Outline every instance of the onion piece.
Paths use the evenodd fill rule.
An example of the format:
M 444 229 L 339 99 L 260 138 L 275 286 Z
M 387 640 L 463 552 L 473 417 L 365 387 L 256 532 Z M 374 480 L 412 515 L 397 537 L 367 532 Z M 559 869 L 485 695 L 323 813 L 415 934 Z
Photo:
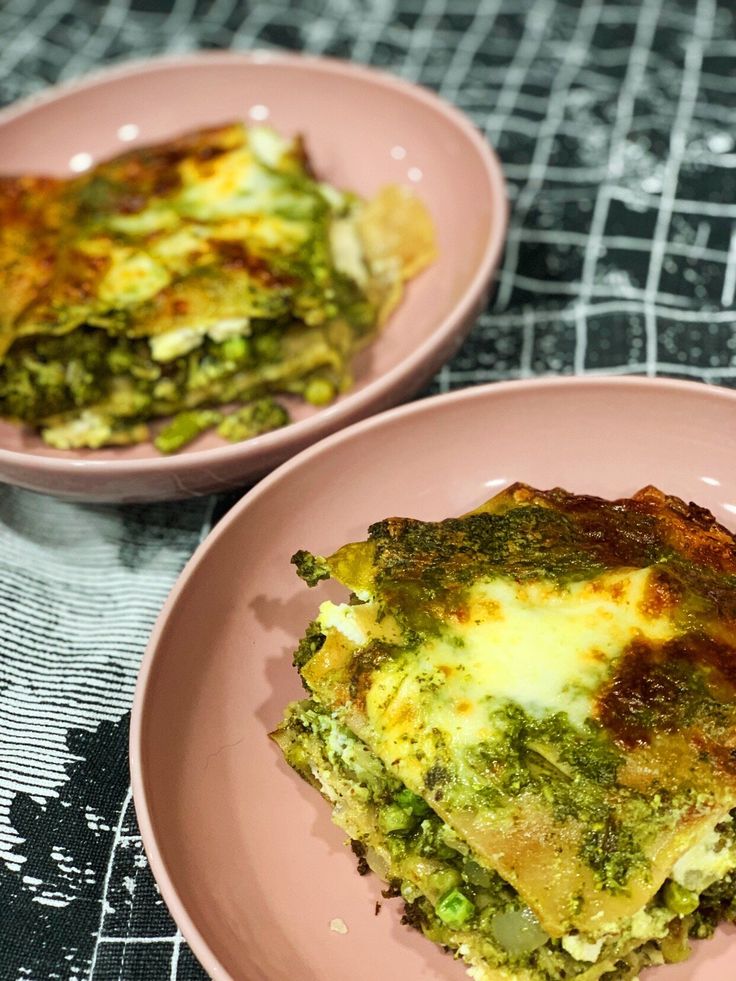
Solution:
M 371 870 L 380 878 L 387 882 L 390 878 L 389 873 L 389 866 L 382 856 L 377 853 L 374 849 L 367 847 L 365 853 L 365 858 Z
M 532 911 L 528 908 L 509 910 L 497 914 L 490 920 L 490 930 L 498 944 L 508 953 L 513 956 L 528 954 L 545 944 L 549 938 Z

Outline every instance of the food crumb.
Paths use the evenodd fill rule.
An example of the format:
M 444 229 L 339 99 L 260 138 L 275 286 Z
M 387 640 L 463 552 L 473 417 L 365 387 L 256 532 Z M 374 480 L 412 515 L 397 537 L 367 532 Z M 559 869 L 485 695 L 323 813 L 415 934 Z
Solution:
M 335 918 L 330 921 L 330 929 L 334 932 L 343 935 L 348 933 L 348 928 L 344 921 L 340 918 Z
M 382 905 L 378 900 L 375 904 L 375 915 L 377 916 L 380 912 Z

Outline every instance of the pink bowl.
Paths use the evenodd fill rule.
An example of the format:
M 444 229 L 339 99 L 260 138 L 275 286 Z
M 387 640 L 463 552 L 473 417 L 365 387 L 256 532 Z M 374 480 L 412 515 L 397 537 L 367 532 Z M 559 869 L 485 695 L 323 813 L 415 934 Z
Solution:
M 288 559 L 300 547 L 327 555 L 344 542 L 363 538 L 370 523 L 392 514 L 434 520 L 468 511 L 516 480 L 610 497 L 629 495 L 648 482 L 707 507 L 728 527 L 736 526 L 736 393 L 699 384 L 643 379 L 539 379 L 482 386 L 402 406 L 339 432 L 287 462 L 243 498 L 194 554 L 161 613 L 140 672 L 131 722 L 130 756 L 135 805 L 148 857 L 164 898 L 187 940 L 209 974 L 220 981 L 468 981 L 462 966 L 400 923 L 397 903 L 383 903 L 375 876 L 359 877 L 342 832 L 329 822 L 329 807 L 287 767 L 267 734 L 277 723 L 287 702 L 305 695 L 291 661 L 298 641 L 323 598 L 346 599 L 346 592 L 327 582 L 310 591 L 299 581 Z M 698 946 L 691 961 L 646 972 L 647 981 L 722 981 L 736 977 L 736 930 L 730 925 Z M 336 917 L 349 926 L 347 935 L 329 929 Z M 379 916 L 374 916 L 375 901 L 384 904 Z
M 331 406 L 320 410 L 297 407 L 292 426 L 241 444 L 225 445 L 214 435 L 205 435 L 177 456 L 162 458 L 149 443 L 132 448 L 74 452 L 55 451 L 21 428 L 0 421 L 0 480 L 79 500 L 136 501 L 182 497 L 225 489 L 261 475 L 314 441 L 343 426 L 409 397 L 453 354 L 482 307 L 503 243 L 508 211 L 502 172 L 495 154 L 463 115 L 426 90 L 370 69 L 333 60 L 272 53 L 205 53 L 130 64 L 45 93 L 0 113 L 0 172 L 66 174 L 134 145 L 160 140 L 194 128 L 235 119 L 265 121 L 284 133 L 304 133 L 318 173 L 332 183 L 369 195 L 388 182 L 414 186 L 431 211 L 438 231 L 440 257 L 411 286 L 380 338 L 357 360 L 355 388 Z

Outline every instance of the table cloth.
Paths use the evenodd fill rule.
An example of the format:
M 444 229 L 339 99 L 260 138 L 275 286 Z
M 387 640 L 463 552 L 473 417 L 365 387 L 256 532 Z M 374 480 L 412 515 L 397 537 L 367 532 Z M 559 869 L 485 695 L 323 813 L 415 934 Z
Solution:
M 371 63 L 431 87 L 467 112 L 502 156 L 512 201 L 512 218 L 497 291 L 455 360 L 440 371 L 429 391 L 437 392 L 487 381 L 545 374 L 659 374 L 729 385 L 736 379 L 736 24 L 729 0 L 326 0 L 239 2 L 231 0 L 5 0 L 0 6 L 0 101 L 7 103 L 51 84 L 125 59 L 204 48 L 288 48 Z M 128 716 L 138 664 L 154 619 L 185 560 L 238 495 L 167 505 L 111 507 L 75 505 L 0 486 L 0 979 L 194 981 L 204 976 L 157 895 L 136 826 L 127 768 Z

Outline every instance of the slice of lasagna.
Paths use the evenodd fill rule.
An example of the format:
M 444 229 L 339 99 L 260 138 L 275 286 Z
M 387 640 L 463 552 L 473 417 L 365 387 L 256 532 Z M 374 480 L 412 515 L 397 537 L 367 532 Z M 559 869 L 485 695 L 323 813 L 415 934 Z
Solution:
M 736 541 L 707 511 L 649 487 L 629 499 L 613 501 L 515 485 L 469 515 L 434 523 L 394 517 L 371 526 L 367 541 L 346 545 L 327 559 L 300 551 L 293 559 L 308 585 L 332 576 L 351 591 L 348 604 L 324 603 L 294 655 L 310 698 L 290 706 L 273 736 L 290 764 L 331 802 L 336 823 L 350 835 L 364 871 L 369 864 L 406 902 L 405 920 L 466 960 L 475 979 L 633 979 L 643 967 L 686 958 L 689 938 L 708 936 L 719 921 L 736 915 Z
M 68 181 L 24 176 L 0 178 L 0 415 L 37 427 L 50 445 L 65 448 L 132 442 L 148 438 L 148 423 L 156 418 L 181 414 L 156 442 L 162 451 L 174 450 L 205 428 L 218 424 L 223 437 L 238 439 L 284 423 L 287 413 L 271 397 L 282 393 L 300 396 L 315 405 L 325 404 L 351 385 L 351 357 L 373 337 L 401 295 L 405 283 L 434 257 L 432 221 L 418 199 L 400 188 L 387 188 L 369 202 L 319 181 L 313 174 L 302 141 L 285 139 L 270 129 L 237 123 L 186 135 L 162 144 L 134 149 Z M 245 408 L 236 417 L 223 420 L 216 407 L 226 404 Z

